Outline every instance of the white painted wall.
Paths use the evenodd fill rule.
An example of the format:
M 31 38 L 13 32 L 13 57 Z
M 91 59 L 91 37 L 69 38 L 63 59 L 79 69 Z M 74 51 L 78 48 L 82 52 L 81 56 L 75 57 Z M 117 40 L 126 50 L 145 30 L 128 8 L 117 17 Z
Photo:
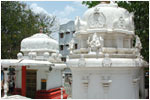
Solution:
M 48 75 L 47 77 L 47 72 L 45 70 L 39 69 L 41 70 L 37 70 L 37 84 L 36 82 L 37 86 L 37 90 L 41 90 L 41 79 L 46 79 L 47 81 Z
M 92 70 L 87 68 L 83 70 L 82 68 L 75 68 L 77 69 L 72 68 L 73 80 L 76 80 L 73 82 L 72 93 L 73 99 L 131 99 L 135 98 L 138 99 L 139 97 L 139 81 L 136 82 L 138 83 L 133 84 L 133 79 L 139 78 L 140 77 L 139 70 L 138 68 L 121 68 L 123 69 L 117 68 L 109 68 L 111 69 L 105 68 L 93 68 Z M 104 82 L 104 78 L 106 80 L 112 80 L 112 82 L 108 87 L 104 87 L 102 83 L 103 80 Z M 88 81 L 88 85 L 86 86 L 84 83 L 86 79 Z M 88 76 L 88 79 L 85 78 Z
M 51 72 L 43 70 L 44 69 L 38 69 L 37 72 L 37 78 L 36 87 L 37 85 L 36 90 L 41 90 L 41 79 L 46 79 L 47 80 L 47 84 L 46 89 L 48 90 L 54 88 L 56 88 L 62 86 L 62 77 L 61 70 L 55 69 L 54 68 Z M 22 72 L 20 68 L 16 73 L 16 88 L 21 88 L 22 82 Z
M 48 74 L 47 86 L 47 90 L 55 88 L 62 86 L 62 77 L 61 70 L 54 69 L 49 73 Z

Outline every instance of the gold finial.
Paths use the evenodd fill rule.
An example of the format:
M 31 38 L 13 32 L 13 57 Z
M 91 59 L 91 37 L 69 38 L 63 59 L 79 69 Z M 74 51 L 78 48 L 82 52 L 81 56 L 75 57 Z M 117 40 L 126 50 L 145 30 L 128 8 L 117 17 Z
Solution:
M 110 1 L 100 1 L 102 5 L 103 4 L 110 4 Z
M 43 33 L 43 27 L 41 25 L 40 29 L 40 33 Z

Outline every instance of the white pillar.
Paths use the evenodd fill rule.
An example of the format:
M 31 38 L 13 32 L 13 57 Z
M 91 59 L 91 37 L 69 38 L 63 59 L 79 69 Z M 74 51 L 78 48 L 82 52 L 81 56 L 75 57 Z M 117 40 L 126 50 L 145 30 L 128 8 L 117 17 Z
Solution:
M 61 99 L 63 99 L 63 88 L 61 86 Z
M 63 90 L 64 86 L 65 78 L 64 70 L 62 70 L 62 81 L 61 94 L 61 99 L 63 99 Z
M 8 79 L 8 70 L 4 70 L 4 81 L 5 79 L 4 84 L 4 97 L 2 98 L 6 98 L 7 97 L 7 93 L 9 89 L 8 86 L 8 81 L 7 83 Z

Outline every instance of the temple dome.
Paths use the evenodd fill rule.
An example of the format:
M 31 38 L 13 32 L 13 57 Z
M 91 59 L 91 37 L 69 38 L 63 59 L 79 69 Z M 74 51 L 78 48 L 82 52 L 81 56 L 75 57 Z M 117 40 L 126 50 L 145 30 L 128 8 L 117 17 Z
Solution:
M 21 43 L 21 50 L 22 52 L 27 51 L 27 52 L 30 51 L 41 51 L 46 52 L 44 51 L 53 52 L 58 52 L 59 48 L 58 50 L 58 42 L 55 40 L 49 37 L 48 35 L 40 33 L 36 33 L 38 34 L 35 34 L 30 37 L 23 39 Z
M 75 24 L 80 26 L 77 27 L 77 31 L 84 30 L 84 31 L 90 29 L 97 29 L 104 30 L 109 31 L 122 30 L 123 33 L 129 33 L 134 34 L 134 26 L 133 17 L 133 13 L 129 13 L 126 9 L 119 7 L 118 7 L 117 3 L 112 2 L 108 4 L 104 3 L 101 3 L 94 7 L 89 9 L 83 14 L 83 18 L 81 19 L 77 18 L 76 21 L 77 24 Z M 79 24 L 77 23 L 80 23 L 80 25 L 79 25 Z M 102 31 L 104 32 L 106 31 Z M 83 27 L 80 27 L 81 26 Z

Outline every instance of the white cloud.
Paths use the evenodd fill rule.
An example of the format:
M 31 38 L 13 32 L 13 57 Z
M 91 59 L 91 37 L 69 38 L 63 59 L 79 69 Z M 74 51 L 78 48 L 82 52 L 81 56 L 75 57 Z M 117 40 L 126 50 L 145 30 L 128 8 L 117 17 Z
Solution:
M 72 7 L 67 5 L 64 9 L 65 10 L 60 11 L 56 10 L 52 13 L 55 14 L 56 16 L 65 17 L 66 17 L 75 11 L 76 10 Z
M 76 10 L 72 7 L 67 5 L 64 10 L 64 12 L 68 15 Z
M 73 7 L 68 5 L 66 6 L 65 7 L 62 11 L 59 11 L 57 10 L 52 13 L 57 16 L 58 18 L 59 16 L 59 20 L 60 24 L 64 24 L 71 20 L 72 19 L 67 18 L 69 15 L 73 13 L 76 9 Z
M 34 3 L 30 5 L 30 9 L 36 14 L 38 14 L 42 13 L 47 14 L 47 15 L 52 16 L 52 14 L 47 12 L 44 8 L 40 7 L 35 3 Z M 58 41 L 58 32 L 55 32 L 50 35 L 50 36 Z M 58 26 L 57 25 L 53 26 L 57 28 Z M 56 23 L 59 24 L 59 22 Z M 54 27 L 50 28 L 53 29 L 53 28 Z
M 35 13 L 37 14 L 44 13 L 50 15 L 46 10 L 41 7 L 40 7 L 35 3 L 34 3 L 30 5 L 31 10 Z
M 40 7 L 35 3 L 34 3 L 30 5 L 31 10 L 35 13 L 37 14 L 44 13 L 50 15 L 57 15 L 55 16 L 59 19 L 59 23 L 62 24 L 64 24 L 71 20 L 72 19 L 67 18 L 67 16 L 68 16 L 75 11 L 75 7 L 74 9 L 73 7 L 68 5 L 66 6 L 65 7 L 62 11 L 58 11 L 58 10 L 55 11 L 51 14 L 47 12 L 44 8 Z
M 77 6 L 87 8 L 86 6 L 81 3 L 84 1 L 73 1 L 74 6 Z

